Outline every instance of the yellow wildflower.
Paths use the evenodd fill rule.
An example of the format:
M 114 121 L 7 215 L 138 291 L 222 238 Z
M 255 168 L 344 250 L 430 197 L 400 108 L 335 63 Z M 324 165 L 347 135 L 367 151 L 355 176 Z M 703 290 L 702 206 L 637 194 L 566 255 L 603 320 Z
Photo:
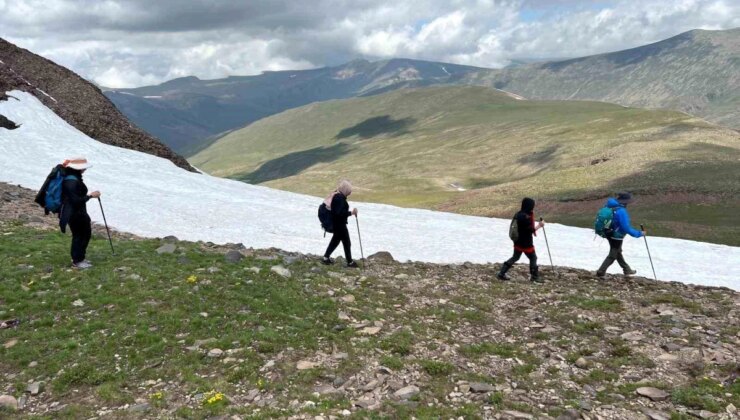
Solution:
M 187 282 L 191 284 L 195 284 L 197 281 L 197 277 L 195 275 L 191 275 L 187 278 Z

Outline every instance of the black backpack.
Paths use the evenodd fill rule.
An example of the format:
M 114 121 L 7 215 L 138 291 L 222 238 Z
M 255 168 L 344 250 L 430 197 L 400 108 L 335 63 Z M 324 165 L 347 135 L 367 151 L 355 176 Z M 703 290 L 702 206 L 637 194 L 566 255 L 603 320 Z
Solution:
M 333 224 L 331 211 L 327 207 L 325 203 L 323 203 L 319 206 L 318 213 L 318 217 L 322 227 L 324 231 L 329 233 L 333 233 Z
M 516 215 L 515 215 L 510 225 L 509 230 L 509 236 L 512 241 L 516 242 L 519 238 L 519 234 L 518 223 Z

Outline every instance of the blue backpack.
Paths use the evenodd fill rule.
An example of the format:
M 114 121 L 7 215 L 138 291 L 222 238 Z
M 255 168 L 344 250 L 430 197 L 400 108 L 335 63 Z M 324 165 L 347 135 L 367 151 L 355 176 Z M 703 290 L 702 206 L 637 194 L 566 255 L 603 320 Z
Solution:
M 614 232 L 613 226 L 614 215 L 616 208 L 603 207 L 598 211 L 594 225 L 595 233 L 600 236 L 604 238 L 611 237 Z
M 49 182 L 46 188 L 44 202 L 44 207 L 46 211 L 56 214 L 60 212 L 62 205 L 62 185 L 65 180 L 76 180 L 76 176 L 70 175 L 64 176 L 63 171 L 58 168 L 55 168 L 55 172 Z

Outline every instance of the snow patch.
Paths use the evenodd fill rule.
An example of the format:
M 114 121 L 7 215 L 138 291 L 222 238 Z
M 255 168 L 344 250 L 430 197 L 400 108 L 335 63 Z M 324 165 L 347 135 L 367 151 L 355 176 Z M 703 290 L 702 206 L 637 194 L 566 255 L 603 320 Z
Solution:
M 514 99 L 519 100 L 525 100 L 527 99 L 523 97 L 514 93 L 499 89 L 496 89 L 496 90 L 501 92 Z
M 13 91 L 19 101 L 0 102 L 0 113 L 22 125 L 18 130 L 3 131 L 0 143 L 0 181 L 37 189 L 52 167 L 68 156 L 85 156 L 95 165 L 86 175 L 86 183 L 92 190 L 101 189 L 108 222 L 117 229 L 148 237 L 176 236 L 185 240 L 241 243 L 249 247 L 262 248 L 275 247 L 298 252 L 322 254 L 328 241 L 323 235 L 315 212 L 322 198 L 296 194 L 188 172 L 162 158 L 97 142 L 69 125 L 29 93 Z M 510 257 L 512 248 L 508 235 L 509 220 L 477 217 L 367 203 L 350 203 L 360 209 L 363 243 L 366 255 L 383 250 L 391 252 L 397 259 L 444 263 L 460 263 L 466 261 L 478 263 L 501 262 Z M 648 240 L 659 279 L 740 289 L 740 268 L 731 262 L 740 261 L 740 248 L 714 244 L 651 236 Z M 554 264 L 595 270 L 608 252 L 608 243 L 594 236 L 593 230 L 549 223 L 547 231 Z M 624 248 L 625 257 L 641 275 L 648 276 L 652 273 L 643 241 L 627 238 Z M 93 220 L 103 222 L 98 206 L 92 204 L 88 209 Z M 534 238 L 545 266 L 544 236 Z M 358 243 L 354 228 L 350 230 L 354 244 Z M 620 268 L 615 264 L 609 272 L 618 273 Z
M 451 73 L 447 71 L 447 69 L 443 66 L 441 66 L 441 68 L 447 75 L 451 75 Z
M 151 96 L 145 96 L 142 98 L 149 99 L 160 99 L 164 97 L 159 95 L 158 95 L 155 95 Z

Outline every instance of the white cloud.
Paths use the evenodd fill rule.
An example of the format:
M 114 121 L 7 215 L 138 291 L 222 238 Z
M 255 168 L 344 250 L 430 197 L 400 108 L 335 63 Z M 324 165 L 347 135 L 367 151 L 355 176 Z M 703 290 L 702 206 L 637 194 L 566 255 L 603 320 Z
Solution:
M 586 1 L 564 0 L 549 1 L 511 0 L 418 0 L 410 3 L 393 0 L 318 0 L 299 2 L 288 0 L 253 0 L 246 2 L 189 0 L 186 7 L 178 0 L 0 0 L 0 36 L 56 61 L 101 84 L 117 87 L 156 83 L 175 77 L 194 75 L 203 78 L 256 74 L 264 70 L 300 69 L 335 64 L 361 56 L 371 58 L 404 57 L 443 61 L 487 67 L 500 67 L 517 58 L 549 58 L 574 57 L 629 48 L 660 40 L 691 29 L 724 29 L 740 26 L 740 3 L 733 0 L 644 0 Z

